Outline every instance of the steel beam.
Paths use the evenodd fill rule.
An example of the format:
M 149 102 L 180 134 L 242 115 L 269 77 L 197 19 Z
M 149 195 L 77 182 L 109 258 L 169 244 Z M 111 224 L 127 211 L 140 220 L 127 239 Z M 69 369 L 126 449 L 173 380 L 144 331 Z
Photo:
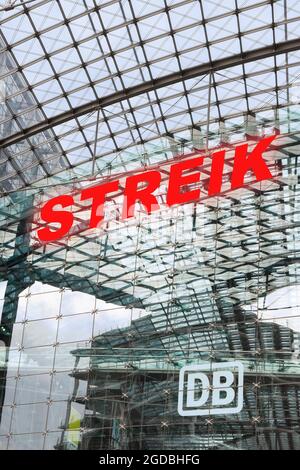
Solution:
M 99 108 L 103 108 L 137 96 L 143 94 L 148 93 L 157 89 L 172 85 L 182 81 L 193 79 L 211 73 L 240 65 L 254 61 L 262 60 L 269 57 L 296 51 L 300 49 L 300 38 L 276 44 L 275 44 L 225 58 L 219 59 L 210 63 L 206 63 L 151 80 L 129 88 L 121 90 L 117 92 L 82 105 L 38 123 L 12 135 L 0 140 L 0 149 L 17 143 L 25 138 L 29 138 L 37 134 L 73 119 L 89 113 L 97 111 Z

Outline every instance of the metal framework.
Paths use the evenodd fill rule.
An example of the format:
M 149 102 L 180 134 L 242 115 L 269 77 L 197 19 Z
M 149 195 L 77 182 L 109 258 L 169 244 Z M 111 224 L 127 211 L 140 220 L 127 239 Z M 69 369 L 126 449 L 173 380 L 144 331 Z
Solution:
M 299 308 L 288 303 L 299 281 L 299 149 L 300 10 L 297 0 L 264 1 L 230 0 L 225 2 L 200 0 L 82 0 L 38 0 L 0 13 L 0 94 L 0 287 L 5 285 L 0 336 L 8 349 L 0 376 L 1 405 L 0 448 L 62 448 L 157 448 L 162 441 L 166 448 L 236 448 L 299 449 L 299 322 Z M 230 152 L 240 140 L 254 146 L 260 136 L 274 132 L 279 134 L 271 151 L 265 153 L 275 177 L 265 184 L 248 184 L 247 188 L 207 200 L 202 204 L 147 218 L 142 207 L 138 210 L 138 224 L 110 219 L 100 231 L 79 233 L 55 245 L 37 246 L 34 236 L 39 222 L 32 208 L 59 192 L 74 191 L 90 182 L 159 163 L 168 168 L 174 157 L 218 146 Z M 233 359 L 243 360 L 246 368 L 245 408 L 240 416 L 193 423 L 176 415 L 177 372 L 185 363 Z M 78 224 L 87 220 L 87 208 L 76 202 Z M 226 163 L 224 185 L 232 167 L 232 156 Z M 81 417 L 74 423 L 74 409 Z
M 225 5 L 197 1 L 163 2 L 146 5 L 137 3 L 134 8 L 130 2 L 84 2 L 80 5 L 63 6 L 57 1 L 46 2 L 35 2 L 2 14 L 2 39 L 1 70 L 4 98 L 1 109 L 2 117 L 0 125 L 2 145 L 12 143 L 2 150 L 0 182 L 4 191 L 21 188 L 59 173 L 63 180 L 63 168 L 68 169 L 64 181 L 90 176 L 95 145 L 95 131 L 98 124 L 96 174 L 105 173 L 108 165 L 115 161 L 121 164 L 123 153 L 125 159 L 132 158 L 132 151 L 144 153 L 143 145 L 167 135 L 178 140 L 188 138 L 200 128 L 206 129 L 209 77 L 204 74 L 188 79 L 187 71 L 197 74 L 210 71 L 214 63 L 224 69 L 213 72 L 210 117 L 214 133 L 218 122 L 243 124 L 243 113 L 266 111 L 275 107 L 279 109 L 290 102 L 290 87 L 297 83 L 299 72 L 297 4 L 269 1 L 253 3 L 231 1 Z M 90 104 L 103 105 L 98 119 Z M 127 90 L 144 92 L 134 97 L 126 96 Z M 109 105 L 108 97 L 125 100 Z M 29 129 L 40 132 L 30 137 Z M 76 117 L 80 110 L 89 114 Z M 172 83 L 166 84 L 167 77 L 172 77 Z M 22 21 L 22 32 L 17 25 Z M 159 83 L 166 85 L 158 90 Z
M 208 74 L 245 64 L 250 62 L 257 61 L 282 54 L 300 50 L 300 38 L 282 43 L 275 44 L 233 56 L 224 58 L 179 71 L 175 73 L 154 79 L 129 88 L 124 89 L 115 93 L 93 101 L 55 116 L 30 127 L 8 137 L 0 140 L 0 147 L 4 148 L 17 143 L 21 141 L 71 120 L 78 118 L 89 113 L 94 112 L 100 108 L 104 108 L 138 96 L 142 94 L 147 94 L 156 90 L 182 82 L 204 76 Z

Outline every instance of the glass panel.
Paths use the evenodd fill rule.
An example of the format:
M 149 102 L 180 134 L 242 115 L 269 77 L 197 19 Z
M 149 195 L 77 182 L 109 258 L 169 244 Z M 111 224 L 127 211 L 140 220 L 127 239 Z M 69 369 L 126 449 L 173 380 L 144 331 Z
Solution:
M 299 1 L 226 0 L 180 1 L 141 0 L 104 2 L 65 0 L 28 3 L 24 8 L 14 1 L 9 8 L 1 8 L 0 59 L 0 415 L 0 449 L 159 449 L 169 450 L 248 449 L 300 449 L 299 427 L 300 397 L 299 199 L 300 103 Z M 128 177 L 149 170 L 160 172 L 160 187 L 151 193 L 161 207 L 149 214 L 141 199 L 136 202 L 134 217 L 123 218 L 123 192 Z M 73 212 L 73 227 L 64 238 L 47 244 L 40 241 L 37 233 L 47 223 L 40 209 L 51 198 L 68 194 L 74 198 L 58 225 Z M 190 204 L 170 205 L 167 194 L 174 165 L 201 156 L 204 162 L 194 172 L 198 180 L 177 189 L 183 195 L 196 188 L 201 196 Z M 118 180 L 118 192 L 107 194 L 104 220 L 96 227 L 90 228 L 91 201 L 80 198 L 81 189 Z M 225 153 L 219 192 L 211 193 L 211 175 L 215 172 L 216 152 Z M 240 158 L 245 158 L 250 167 L 238 189 L 231 184 Z M 277 136 L 259 158 L 253 151 L 263 138 Z M 257 164 L 272 174 L 264 180 L 258 177 Z

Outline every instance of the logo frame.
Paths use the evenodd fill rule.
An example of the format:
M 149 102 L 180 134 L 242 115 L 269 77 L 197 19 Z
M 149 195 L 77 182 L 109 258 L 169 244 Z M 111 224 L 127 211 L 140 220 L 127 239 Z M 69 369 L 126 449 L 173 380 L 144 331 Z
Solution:
M 238 361 L 234 361 L 230 362 L 208 363 L 196 365 L 187 365 L 180 369 L 179 376 L 178 406 L 177 409 L 180 416 L 206 416 L 217 415 L 236 414 L 242 411 L 244 403 L 244 366 L 242 362 Z M 184 408 L 185 391 L 185 376 L 189 373 L 204 372 L 211 373 L 222 370 L 227 371 L 230 369 L 237 369 L 237 391 L 235 394 L 236 402 L 236 406 L 218 408 L 210 407 L 211 408 L 188 409 Z

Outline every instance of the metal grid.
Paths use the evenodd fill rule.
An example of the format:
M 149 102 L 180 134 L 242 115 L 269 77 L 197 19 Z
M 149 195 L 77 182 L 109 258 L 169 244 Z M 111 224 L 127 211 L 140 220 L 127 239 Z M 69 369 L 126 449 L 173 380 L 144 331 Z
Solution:
M 4 175 L 10 179 L 16 189 L 60 171 L 65 167 L 73 169 L 74 177 L 89 175 L 94 167 L 92 160 L 96 159 L 95 172 L 99 173 L 117 159 L 121 151 L 166 135 L 177 140 L 202 127 L 206 133 L 207 101 L 211 70 L 211 102 L 209 117 L 212 123 L 229 120 L 252 112 L 288 104 L 290 100 L 288 89 L 299 77 L 298 29 L 299 19 L 296 1 L 232 1 L 224 3 L 207 1 L 194 1 L 118 2 L 59 2 L 52 0 L 48 2 L 35 1 L 1 14 L 1 55 L 2 95 L 1 144 L 7 146 L 2 151 Z M 163 86 L 156 81 L 173 75 L 173 82 L 162 81 Z M 196 67 L 202 67 L 191 76 L 186 72 Z M 29 137 L 24 140 L 24 135 L 35 125 Z
M 36 1 L 2 12 L 0 65 L 1 75 L 1 209 L 1 279 L 8 281 L 2 317 L 1 338 L 11 348 L 7 369 L 1 372 L 1 410 L 5 417 L 0 444 L 8 448 L 22 438 L 15 420 L 25 403 L 10 402 L 5 394 L 10 386 L 15 398 L 22 388 L 15 379 L 39 374 L 21 361 L 30 353 L 38 363 L 41 346 L 28 345 L 28 332 L 34 323 L 28 314 L 18 319 L 20 297 L 31 307 L 31 292 L 38 281 L 55 287 L 63 299 L 66 288 L 95 296 L 95 306 L 78 315 L 96 314 L 97 298 L 125 307 L 131 312 L 137 307 L 150 315 L 101 335 L 92 325 L 87 345 L 76 348 L 74 342 L 58 344 L 63 323 L 61 304 L 48 320 L 58 332 L 43 347 L 52 348 L 41 375 L 51 376 L 50 399 L 42 403 L 47 412 L 43 432 L 36 432 L 36 445 L 47 449 L 58 436 L 57 448 L 66 448 L 66 430 L 53 425 L 52 388 L 61 345 L 68 372 L 74 379 L 74 388 L 56 414 L 66 413 L 67 427 L 72 402 L 85 408 L 80 424 L 81 446 L 145 446 L 156 447 L 162 438 L 165 448 L 183 448 L 188 435 L 188 448 L 254 447 L 261 448 L 299 448 L 299 352 L 294 348 L 299 335 L 291 328 L 278 323 L 275 313 L 267 323 L 262 316 L 259 301 L 278 289 L 298 284 L 299 238 L 298 163 L 299 141 L 298 79 L 299 75 L 299 8 L 296 1 L 163 1 Z M 137 227 L 120 226 L 117 241 L 113 225 L 100 235 L 82 233 L 57 246 L 39 247 L 30 241 L 36 227 L 31 207 L 61 190 L 63 184 L 73 191 L 89 180 L 129 171 L 158 162 L 170 163 L 176 155 L 223 145 L 229 150 L 235 141 L 246 139 L 254 144 L 258 137 L 274 131 L 281 134 L 268 157 L 276 162 L 276 179 L 266 185 L 253 185 L 197 206 L 187 215 L 179 211 L 168 221 L 160 217 L 156 223 L 143 218 Z M 177 369 L 188 361 L 223 359 L 229 357 L 240 357 L 249 367 L 244 411 L 239 417 L 204 424 L 195 422 L 192 427 L 174 413 L 175 400 L 160 402 L 166 388 L 175 391 Z M 183 218 L 190 232 L 182 244 L 177 240 Z M 100 417 L 104 410 L 116 419 L 113 424 Z M 129 402 L 118 406 L 123 393 L 132 394 Z M 108 367 L 114 371 L 114 377 L 103 384 Z M 162 373 L 159 381 L 149 376 L 149 370 Z M 80 393 L 77 388 L 79 379 L 85 381 L 86 389 Z M 130 430 L 140 425 L 138 441 Z M 80 366 L 81 357 L 88 359 L 88 367 Z M 163 242 L 158 233 L 169 234 Z M 119 387 L 108 393 L 115 381 Z M 17 335 L 20 342 L 10 343 Z M 5 430 L 6 415 L 10 421 Z M 10 357 L 17 357 L 18 366 Z

